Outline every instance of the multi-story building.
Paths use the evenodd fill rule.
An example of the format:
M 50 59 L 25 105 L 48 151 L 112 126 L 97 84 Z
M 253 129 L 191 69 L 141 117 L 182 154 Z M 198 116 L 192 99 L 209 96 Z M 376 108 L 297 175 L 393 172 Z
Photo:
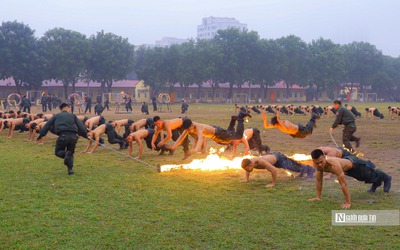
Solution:
M 214 17 L 210 16 L 212 17 L 203 18 L 202 20 L 202 24 L 197 26 L 197 38 L 200 39 L 209 39 L 213 38 L 216 34 L 218 30 L 225 30 L 231 28 L 235 28 L 239 29 L 243 31 L 243 30 L 247 29 L 247 24 L 240 23 L 239 21 L 234 18 L 222 17 Z

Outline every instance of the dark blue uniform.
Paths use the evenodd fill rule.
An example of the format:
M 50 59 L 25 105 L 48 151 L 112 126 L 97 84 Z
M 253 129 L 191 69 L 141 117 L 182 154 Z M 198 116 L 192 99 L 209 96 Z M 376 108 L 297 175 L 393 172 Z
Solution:
M 39 131 L 39 135 L 38 139 L 46 135 L 49 130 L 53 129 L 54 133 L 60 137 L 56 140 L 55 155 L 59 157 L 64 159 L 64 163 L 68 168 L 68 173 L 73 174 L 74 172 L 72 171 L 74 159 L 73 155 L 74 153 L 76 144 L 78 140 L 78 134 L 86 138 L 87 138 L 87 132 L 86 128 L 82 122 L 73 114 L 63 110 L 63 111 L 55 115 L 50 119 L 47 122 L 43 128 Z

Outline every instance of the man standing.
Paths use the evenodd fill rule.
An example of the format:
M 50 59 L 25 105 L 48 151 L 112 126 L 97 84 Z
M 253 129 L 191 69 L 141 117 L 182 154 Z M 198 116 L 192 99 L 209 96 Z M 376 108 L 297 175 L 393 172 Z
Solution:
M 90 112 L 88 113 L 91 114 L 92 104 L 92 100 L 90 96 L 86 94 L 85 95 L 85 100 L 86 106 L 85 111 L 84 113 Z
M 30 113 L 31 111 L 30 112 L 31 105 L 30 101 L 25 94 L 22 98 L 22 102 L 21 105 L 23 109 L 23 112 L 27 112 Z
M 335 128 L 340 124 L 344 125 L 342 140 L 345 147 L 352 152 L 354 151 L 353 147 L 352 146 L 351 141 L 355 141 L 356 143 L 356 147 L 359 147 L 360 143 L 360 138 L 355 137 L 353 134 L 354 134 L 356 130 L 355 117 L 351 111 L 341 105 L 341 101 L 336 99 L 333 103 L 334 108 L 336 111 L 336 118 L 331 128 L 330 129 L 330 133 L 332 133 Z
M 154 112 L 158 111 L 157 110 L 157 100 L 156 95 L 153 95 L 152 99 L 153 111 Z
M 80 120 L 74 114 L 70 113 L 70 106 L 66 103 L 61 103 L 60 108 L 61 112 L 53 116 L 45 125 L 39 132 L 39 136 L 36 141 L 38 141 L 47 134 L 47 133 L 54 125 L 54 131 L 59 137 L 56 142 L 55 151 L 56 156 L 64 159 L 64 163 L 68 169 L 68 174 L 70 175 L 74 174 L 73 168 L 75 147 L 78 140 L 78 135 L 80 135 L 87 139 L 87 133 L 86 128 Z

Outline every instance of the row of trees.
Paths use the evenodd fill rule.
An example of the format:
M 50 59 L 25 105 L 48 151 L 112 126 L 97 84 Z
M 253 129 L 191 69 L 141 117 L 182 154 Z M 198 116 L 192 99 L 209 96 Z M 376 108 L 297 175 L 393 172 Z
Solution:
M 276 39 L 261 39 L 255 31 L 240 31 L 235 28 L 218 32 L 214 39 L 193 41 L 164 48 L 160 47 L 152 48 L 139 47 L 135 54 L 135 70 L 138 76 L 154 88 L 166 87 L 179 83 L 184 92 L 191 85 L 197 85 L 200 91 L 204 82 L 210 83 L 214 92 L 218 87 L 218 83 L 230 82 L 230 93 L 228 98 L 232 97 L 233 86 L 240 89 L 244 82 L 260 85 L 265 99 L 268 87 L 282 80 L 287 84 L 288 97 L 292 85 L 310 86 L 309 91 L 313 97 L 318 98 L 318 91 L 327 91 L 332 99 L 338 95 L 334 91 L 342 83 L 360 83 L 361 87 L 370 86 L 383 96 L 393 96 L 394 90 L 398 91 L 400 86 L 400 58 L 395 58 L 383 55 L 375 46 L 364 42 L 355 42 L 344 45 L 338 45 L 329 40 L 321 38 L 308 44 L 293 35 Z
M 78 80 L 92 81 L 101 82 L 104 93 L 106 88 L 111 86 L 113 81 L 125 79 L 127 74 L 132 72 L 134 63 L 134 46 L 129 43 L 128 40 L 110 33 L 105 33 L 102 31 L 88 38 L 83 34 L 73 31 L 60 28 L 55 28 L 48 31 L 39 39 L 34 36 L 34 31 L 28 26 L 16 21 L 12 22 L 3 22 L 0 28 L 0 78 L 5 79 L 11 77 L 15 80 L 18 93 L 21 93 L 21 88 L 25 87 L 32 90 L 39 90 L 44 81 L 51 79 L 55 80 L 64 86 L 65 99 L 67 97 L 68 87 L 72 85 L 72 92 L 75 92 L 75 85 Z
M 289 92 L 292 85 L 311 86 L 310 91 L 315 91 L 314 96 L 318 97 L 318 92 L 327 90 L 333 99 L 335 93 L 332 91 L 341 83 L 360 83 L 361 87 L 370 86 L 383 96 L 393 96 L 400 88 L 400 57 L 396 58 L 384 55 L 373 45 L 363 42 L 355 42 L 344 45 L 335 44 L 330 40 L 321 38 L 308 44 L 296 36 L 292 35 L 276 39 L 261 39 L 257 32 L 231 29 L 218 32 L 214 39 L 191 41 L 178 45 L 152 48 L 141 46 L 136 49 L 126 39 L 110 33 L 99 32 L 88 38 L 83 34 L 61 28 L 55 28 L 48 31 L 39 39 L 34 36 L 34 30 L 25 24 L 15 21 L 11 22 L 3 22 L 0 28 L 0 78 L 14 77 L 19 94 L 23 86 L 37 91 L 45 80 L 53 79 L 64 85 L 66 98 L 68 86 L 72 86 L 74 92 L 75 83 L 80 79 L 101 82 L 104 93 L 106 87 L 110 88 L 113 81 L 125 79 L 127 74 L 133 71 L 157 92 L 162 89 L 169 88 L 178 83 L 184 92 L 191 85 L 197 85 L 200 93 L 204 82 L 210 82 L 214 93 L 220 83 L 229 82 L 231 87 L 228 98 L 232 98 L 232 90 L 235 86 L 240 89 L 244 82 L 261 85 L 264 97 L 267 97 L 267 88 L 279 81 L 285 81 Z

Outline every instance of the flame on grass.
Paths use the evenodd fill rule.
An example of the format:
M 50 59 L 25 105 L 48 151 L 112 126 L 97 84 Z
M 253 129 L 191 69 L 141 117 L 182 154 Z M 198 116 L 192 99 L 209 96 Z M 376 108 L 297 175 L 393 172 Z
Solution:
M 224 148 L 217 150 L 213 148 L 210 148 L 210 154 L 206 158 L 202 159 L 194 159 L 191 163 L 185 164 L 176 164 L 164 165 L 160 166 L 160 172 L 167 172 L 173 170 L 190 170 L 213 171 L 220 170 L 237 169 L 241 169 L 241 163 L 243 159 L 248 158 L 252 158 L 253 156 L 236 157 L 232 159 L 228 159 L 226 156 L 221 156 L 217 153 L 224 153 Z
M 230 159 L 224 156 L 218 155 L 224 152 L 224 148 L 218 149 L 210 148 L 210 153 L 206 158 L 202 159 L 194 159 L 191 163 L 185 164 L 175 164 L 161 165 L 159 168 L 159 172 L 168 172 L 174 170 L 189 170 L 212 171 L 220 170 L 237 169 L 241 169 L 241 163 L 243 159 L 249 158 L 253 158 L 256 156 L 250 156 L 250 155 L 242 157 L 237 157 Z M 296 154 L 291 157 L 289 157 L 297 161 L 301 161 L 311 159 L 311 157 L 303 154 Z M 285 172 L 290 176 L 295 176 L 289 171 Z

